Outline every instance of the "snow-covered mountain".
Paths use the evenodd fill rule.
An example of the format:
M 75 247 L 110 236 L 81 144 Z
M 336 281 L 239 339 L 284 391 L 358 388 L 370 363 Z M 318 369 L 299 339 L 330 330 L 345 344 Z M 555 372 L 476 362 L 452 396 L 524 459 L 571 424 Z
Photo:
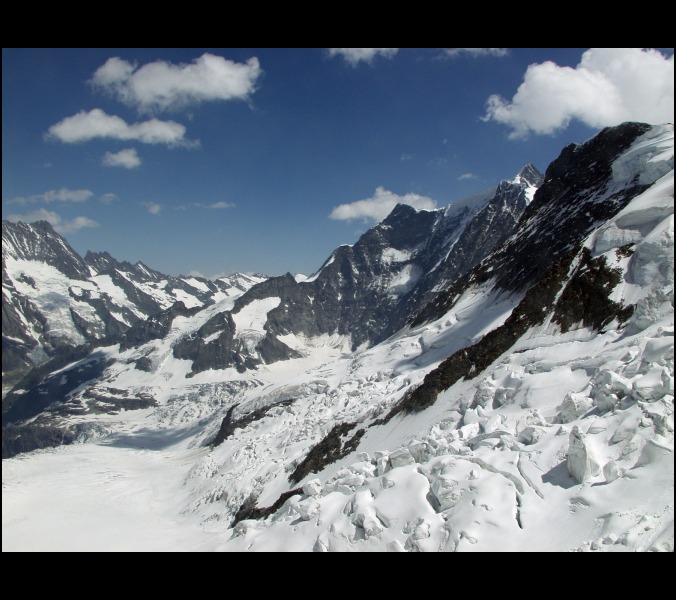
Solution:
M 60 258 L 51 269 L 59 268 L 60 296 L 53 279 L 40 284 L 37 299 L 48 295 L 53 308 L 55 296 L 72 319 L 59 333 L 73 332 L 70 345 L 79 344 L 31 373 L 20 384 L 21 393 L 11 392 L 4 400 L 4 423 L 39 417 L 37 423 L 30 422 L 31 436 L 23 430 L 5 434 L 4 455 L 75 439 L 50 417 L 101 411 L 100 403 L 90 400 L 102 394 L 80 385 L 103 374 L 104 362 L 94 361 L 68 369 L 65 376 L 46 376 L 76 360 L 99 355 L 74 335 L 87 301 L 97 303 L 91 321 L 95 321 L 102 312 L 115 326 L 94 336 L 94 349 L 119 341 L 119 350 L 139 350 L 132 360 L 135 368 L 152 373 L 168 354 L 192 364 L 187 379 L 207 370 L 235 368 L 240 374 L 274 362 L 308 356 L 318 345 L 353 349 L 370 347 L 402 328 L 418 307 L 476 264 L 509 237 L 543 177 L 532 165 L 527 165 L 517 176 L 484 193 L 436 211 L 421 211 L 399 204 L 384 221 L 364 234 L 354 246 L 340 246 L 313 277 L 246 278 L 211 281 L 169 278 L 140 264 L 120 263 L 106 253 L 88 253 L 83 260 L 45 223 L 40 223 L 47 243 L 68 250 L 67 256 L 79 270 Z M 21 282 L 31 266 L 37 274 L 46 268 L 45 253 L 32 253 L 33 263 L 16 263 L 8 251 L 8 273 Z M 181 317 L 187 320 L 167 346 L 167 337 Z M 88 269 L 91 273 L 86 284 L 65 278 L 68 272 L 82 278 Z M 131 307 L 122 330 L 118 318 L 122 306 Z M 55 320 L 54 310 L 42 309 L 48 320 Z M 7 230 L 32 227 L 7 223 Z M 134 401 L 137 408 L 148 406 L 148 402 Z M 128 357 L 106 360 L 129 363 Z M 102 294 L 102 280 L 108 286 Z M 19 445 L 12 450 L 14 437 Z
M 191 375 L 210 369 L 236 368 L 241 372 L 278 361 L 305 356 L 318 344 L 329 343 L 354 350 L 381 342 L 402 327 L 415 308 L 461 274 L 477 264 L 511 234 L 542 177 L 531 164 L 512 180 L 504 182 L 469 205 L 460 201 L 447 208 L 433 211 L 418 211 L 406 205 L 398 205 L 384 221 L 364 234 L 354 246 L 342 246 L 335 250 L 318 272 L 308 278 L 297 278 L 290 275 L 268 279 L 237 299 L 230 311 L 219 311 L 198 329 L 185 334 L 173 347 L 173 357 L 193 361 Z
M 237 275 L 212 281 L 197 277 L 170 277 L 153 270 L 141 263 L 119 262 L 107 253 L 87 253 L 83 259 L 47 222 L 15 223 L 2 220 L 3 341 L 3 381 L 14 382 L 36 364 L 40 364 L 57 353 L 89 342 L 98 345 L 114 339 L 127 331 L 131 326 L 180 302 L 188 309 L 205 306 L 222 298 L 241 293 L 265 278 Z
M 626 124 L 605 130 L 584 144 L 567 147 L 541 178 L 530 166 L 475 205 L 428 212 L 401 206 L 351 247 L 339 247 L 312 278 L 296 281 L 292 276 L 268 279 L 236 298 L 223 298 L 201 309 L 176 305 L 130 328 L 115 345 L 102 345 L 71 363 L 47 363 L 6 397 L 2 454 L 58 443 L 81 442 L 3 462 L 3 547 L 13 548 L 251 550 L 461 551 L 466 550 L 673 550 L 673 127 Z

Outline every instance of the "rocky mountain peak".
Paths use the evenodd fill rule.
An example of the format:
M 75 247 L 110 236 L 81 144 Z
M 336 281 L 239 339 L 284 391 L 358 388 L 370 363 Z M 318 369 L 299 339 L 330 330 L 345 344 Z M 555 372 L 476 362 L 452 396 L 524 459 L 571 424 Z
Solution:
M 111 256 L 107 251 L 99 252 L 88 251 L 84 257 L 85 262 L 93 268 L 98 273 L 102 273 L 110 269 L 117 268 L 119 265 L 118 261 Z
M 37 221 L 33 223 L 3 221 L 3 265 L 9 257 L 18 260 L 43 262 L 55 268 L 68 277 L 75 279 L 85 279 L 91 275 L 86 263 L 68 243 L 65 239 L 54 230 L 51 224 L 46 221 Z
M 520 171 L 515 178 L 515 180 L 531 186 L 539 187 L 544 182 L 544 175 L 531 163 L 527 163 Z

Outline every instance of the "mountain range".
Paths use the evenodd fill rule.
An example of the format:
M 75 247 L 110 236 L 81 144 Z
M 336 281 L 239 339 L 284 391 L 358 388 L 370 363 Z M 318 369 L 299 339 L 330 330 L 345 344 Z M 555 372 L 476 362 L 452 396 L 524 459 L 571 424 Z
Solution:
M 401 204 L 351 246 L 339 246 L 312 276 L 235 275 L 215 280 L 165 276 L 140 263 L 119 262 L 106 253 L 77 254 L 46 222 L 3 224 L 3 444 L 10 509 L 18 511 L 22 480 L 31 468 L 43 475 L 57 466 L 69 470 L 71 485 L 90 485 L 91 469 L 76 462 L 84 456 L 110 489 L 140 510 L 133 497 L 149 493 L 159 508 L 143 522 L 154 542 L 133 542 L 124 524 L 113 538 L 119 548 L 171 548 L 180 534 L 194 550 L 595 550 L 673 550 L 673 127 L 627 123 L 606 129 L 584 143 L 568 145 L 542 175 L 531 163 L 493 189 L 437 210 L 420 210 Z M 104 528 L 82 536 L 85 549 L 101 549 Z M 19 548 L 27 533 L 18 525 L 8 528 L 7 542 Z M 77 526 L 75 516 L 47 526 L 57 532 Z M 160 519 L 171 519 L 170 534 L 156 532 Z M 113 471 L 129 483 L 124 487 L 108 478 Z M 104 510 L 92 509 L 91 519 L 103 519 Z

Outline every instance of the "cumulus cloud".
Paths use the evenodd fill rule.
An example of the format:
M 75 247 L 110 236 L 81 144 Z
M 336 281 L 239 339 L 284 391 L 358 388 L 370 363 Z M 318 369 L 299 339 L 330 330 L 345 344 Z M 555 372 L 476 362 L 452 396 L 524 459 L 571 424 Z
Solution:
M 102 165 L 110 167 L 120 167 L 128 169 L 133 169 L 139 167 L 142 162 L 135 148 L 130 148 L 121 150 L 115 153 L 110 152 L 106 152 L 102 159 Z
M 28 223 L 41 220 L 49 222 L 57 233 L 62 234 L 70 234 L 84 228 L 98 227 L 99 223 L 87 217 L 79 216 L 69 220 L 63 219 L 57 213 L 41 208 L 26 214 L 11 214 L 6 218 L 14 223 L 20 221 Z
M 449 58 L 454 58 L 462 56 L 477 57 L 489 56 L 498 57 L 502 57 L 508 55 L 508 50 L 505 48 L 446 48 L 442 50 L 444 55 Z
M 158 215 L 160 214 L 162 209 L 162 205 L 158 203 L 154 202 L 142 202 L 142 204 L 147 210 L 150 214 L 154 215 Z
M 237 63 L 215 55 L 206 53 L 189 64 L 174 64 L 164 61 L 157 61 L 140 66 L 117 57 L 112 57 L 93 74 L 91 84 L 112 94 L 125 104 L 135 107 L 142 111 L 154 111 L 173 110 L 209 101 L 222 101 L 236 99 L 248 99 L 256 89 L 256 83 L 262 72 L 258 59 L 254 56 L 244 63 Z
M 186 127 L 174 121 L 163 121 L 153 118 L 146 121 L 130 124 L 120 117 L 113 115 L 109 115 L 99 108 L 87 112 L 83 110 L 72 116 L 65 118 L 49 128 L 46 138 L 67 143 L 76 143 L 89 141 L 95 139 L 113 139 L 127 141 L 136 141 L 149 144 L 165 144 L 171 146 L 190 146 L 196 143 L 185 139 Z
M 402 196 L 387 190 L 380 185 L 372 197 L 341 205 L 333 209 L 329 216 L 333 220 L 351 220 L 359 218 L 368 221 L 380 222 L 392 211 L 397 204 L 406 204 L 418 209 L 430 210 L 436 208 L 436 200 L 413 193 L 409 193 Z
M 572 119 L 576 119 L 593 128 L 615 125 L 625 121 L 640 121 L 655 124 L 674 121 L 674 57 L 667 58 L 657 50 L 635 48 L 593 49 L 583 52 L 580 63 L 574 68 L 560 66 L 550 61 L 529 66 L 516 93 L 510 101 L 498 95 L 489 96 L 485 121 L 493 120 L 511 127 L 510 139 L 524 138 L 531 132 L 538 134 L 551 134 L 568 126 Z
M 69 202 L 80 203 L 89 199 L 94 193 L 87 189 L 77 189 L 73 190 L 65 188 L 61 188 L 57 190 L 50 190 L 41 194 L 34 195 L 23 197 L 16 197 L 8 200 L 8 204 L 27 204 L 40 203 L 63 202 Z
M 328 51 L 330 57 L 340 56 L 354 68 L 361 62 L 372 63 L 376 56 L 381 56 L 390 59 L 395 56 L 400 48 L 329 48 Z
M 477 179 L 477 175 L 476 175 L 472 173 L 462 173 L 458 178 L 459 181 L 475 179 Z

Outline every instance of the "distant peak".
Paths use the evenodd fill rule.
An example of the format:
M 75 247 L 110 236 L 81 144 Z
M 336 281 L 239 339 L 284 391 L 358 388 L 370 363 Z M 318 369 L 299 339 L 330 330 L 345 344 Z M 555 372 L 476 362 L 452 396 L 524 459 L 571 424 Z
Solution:
M 60 237 L 58 233 L 54 229 L 52 225 L 46 220 L 40 220 L 32 222 L 24 222 L 26 223 L 20 221 L 13 224 L 14 225 L 25 231 L 34 231 L 39 233 L 51 235 L 55 236 Z
M 53 229 L 52 224 L 45 220 L 39 220 L 32 223 L 33 227 L 46 230 L 49 231 L 53 231 Z
M 532 164 L 528 162 L 520 171 L 513 180 L 514 183 L 524 183 L 531 186 L 539 187 L 543 183 L 544 177 L 542 173 Z
M 401 203 L 397 203 L 396 205 L 386 219 L 386 220 L 398 217 L 399 215 L 406 214 L 411 214 L 417 212 L 415 208 L 407 204 Z
M 91 260 L 100 259 L 113 260 L 113 257 L 106 251 L 99 252 L 88 250 L 85 255 L 85 260 L 87 261 Z

